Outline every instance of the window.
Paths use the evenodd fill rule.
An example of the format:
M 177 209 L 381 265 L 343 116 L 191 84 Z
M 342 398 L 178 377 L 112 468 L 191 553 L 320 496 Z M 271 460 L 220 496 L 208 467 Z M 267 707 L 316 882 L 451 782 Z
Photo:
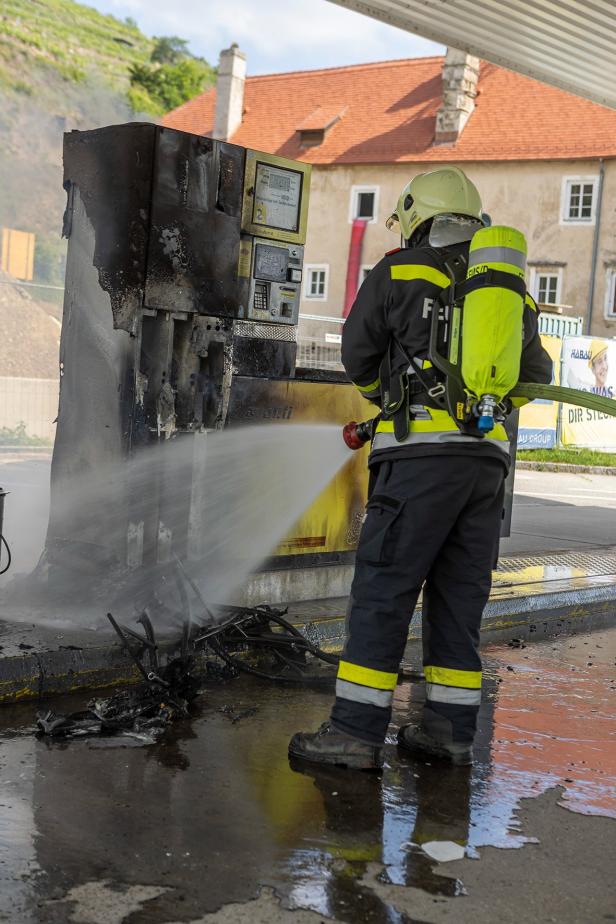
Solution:
M 375 223 L 377 219 L 378 207 L 378 195 L 379 191 L 378 187 L 358 186 L 353 186 L 351 190 L 350 208 L 349 221 L 351 222 L 356 219 L 363 219 L 370 223 Z
M 564 177 L 563 184 L 561 210 L 561 222 L 572 224 L 593 224 L 595 220 L 597 177 Z
M 360 287 L 373 267 L 372 265 L 361 265 L 360 268 L 358 283 L 358 287 Z
M 558 304 L 557 296 L 558 288 L 558 275 L 554 274 L 538 274 L 536 288 L 537 296 L 537 301 L 542 304 Z
M 319 300 L 327 300 L 327 291 L 329 267 L 326 263 L 321 265 L 309 265 L 305 266 L 305 274 L 304 297 L 308 299 Z
M 606 319 L 616 319 L 616 267 L 610 267 L 607 272 L 606 289 L 605 315 Z
M 531 291 L 534 297 L 539 304 L 554 305 L 561 303 L 561 292 L 562 270 L 542 269 L 532 269 L 531 282 Z

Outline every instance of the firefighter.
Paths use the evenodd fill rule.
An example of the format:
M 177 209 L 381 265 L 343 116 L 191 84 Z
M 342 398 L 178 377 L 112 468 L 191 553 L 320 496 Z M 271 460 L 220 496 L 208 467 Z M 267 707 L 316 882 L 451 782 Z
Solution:
M 369 462 L 372 486 L 358 547 L 350 600 L 346 644 L 339 664 L 335 700 L 330 719 L 315 733 L 297 733 L 290 742 L 289 753 L 298 758 L 359 769 L 379 769 L 383 760 L 383 744 L 390 719 L 392 701 L 414 607 L 423 588 L 423 627 L 426 698 L 419 726 L 405 725 L 398 732 L 399 747 L 417 754 L 440 758 L 457 765 L 470 765 L 481 692 L 481 662 L 478 649 L 481 617 L 491 589 L 491 572 L 496 563 L 504 497 L 504 482 L 511 462 L 506 431 L 500 423 L 485 435 L 470 426 L 461 429 L 440 401 L 443 379 L 428 360 L 431 312 L 444 310 L 439 298 L 452 279 L 445 265 L 467 264 L 470 238 L 487 223 L 477 189 L 459 168 L 449 166 L 416 176 L 404 189 L 387 226 L 399 228 L 404 247 L 388 252 L 364 280 L 342 332 L 342 360 L 349 378 L 369 401 L 398 408 L 392 417 L 382 416 L 374 432 Z M 553 363 L 539 341 L 536 303 L 526 294 L 520 381 L 550 383 Z

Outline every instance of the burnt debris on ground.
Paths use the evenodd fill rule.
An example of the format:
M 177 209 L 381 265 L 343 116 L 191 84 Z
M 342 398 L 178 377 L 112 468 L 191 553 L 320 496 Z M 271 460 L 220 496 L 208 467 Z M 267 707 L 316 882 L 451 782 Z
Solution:
M 324 652 L 312 643 L 284 618 L 286 611 L 262 605 L 254 607 L 218 607 L 214 610 L 206 608 L 207 625 L 194 623 L 188 606 L 179 644 L 169 649 L 169 654 L 162 657 L 150 615 L 146 608 L 137 621 L 144 631 L 138 632 L 118 623 L 110 612 L 107 617 L 142 678 L 142 682 L 105 698 L 92 698 L 86 709 L 64 715 L 51 710 L 38 714 L 36 731 L 39 736 L 62 740 L 98 737 L 116 737 L 118 744 L 148 745 L 157 742 L 173 722 L 191 717 L 190 706 L 207 682 L 229 680 L 244 672 L 269 681 L 294 684 L 311 683 L 331 679 L 331 672 L 323 671 L 321 664 L 336 665 L 339 657 Z M 229 714 L 233 723 L 253 713 L 248 710 L 239 715 Z

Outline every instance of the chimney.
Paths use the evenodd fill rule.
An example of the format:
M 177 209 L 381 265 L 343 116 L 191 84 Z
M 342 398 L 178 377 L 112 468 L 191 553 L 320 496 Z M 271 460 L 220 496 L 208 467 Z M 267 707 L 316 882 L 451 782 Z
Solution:
M 443 67 L 442 79 L 443 83 L 443 100 L 436 117 L 435 144 L 455 143 L 460 137 L 467 121 L 474 109 L 479 72 L 479 59 L 455 48 L 448 48 Z
M 228 140 L 239 127 L 242 121 L 245 79 L 246 75 L 246 55 L 240 51 L 238 45 L 233 43 L 229 49 L 222 50 L 220 54 L 217 78 L 215 119 L 213 137 L 219 140 Z

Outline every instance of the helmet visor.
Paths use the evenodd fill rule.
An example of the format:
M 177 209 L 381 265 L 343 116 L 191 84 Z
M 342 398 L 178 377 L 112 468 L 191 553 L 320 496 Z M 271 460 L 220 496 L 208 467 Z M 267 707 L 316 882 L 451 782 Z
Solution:
M 386 221 L 385 223 L 387 230 L 391 231 L 395 231 L 399 232 L 400 228 L 400 224 L 399 217 L 397 213 L 392 213 Z

